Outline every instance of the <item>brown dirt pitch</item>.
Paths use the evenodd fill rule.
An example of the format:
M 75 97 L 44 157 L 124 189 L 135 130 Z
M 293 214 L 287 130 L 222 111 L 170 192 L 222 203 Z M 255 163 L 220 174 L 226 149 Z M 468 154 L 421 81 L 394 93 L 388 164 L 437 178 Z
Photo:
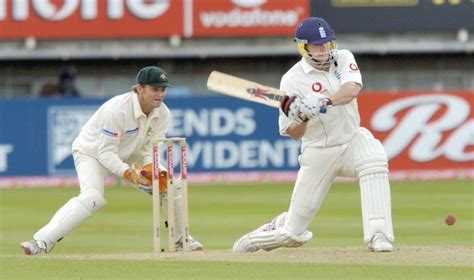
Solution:
M 255 262 L 302 263 L 329 264 L 352 264 L 418 266 L 427 266 L 474 267 L 474 254 L 472 246 L 413 246 L 403 245 L 395 248 L 394 252 L 388 253 L 372 253 L 360 247 L 327 247 L 305 248 L 288 248 L 280 249 L 270 252 L 261 251 L 247 254 L 235 253 L 228 251 L 176 252 L 166 252 L 157 254 L 149 253 L 100 254 L 47 255 L 43 258 L 78 260 L 148 260 L 179 261 L 240 262 Z

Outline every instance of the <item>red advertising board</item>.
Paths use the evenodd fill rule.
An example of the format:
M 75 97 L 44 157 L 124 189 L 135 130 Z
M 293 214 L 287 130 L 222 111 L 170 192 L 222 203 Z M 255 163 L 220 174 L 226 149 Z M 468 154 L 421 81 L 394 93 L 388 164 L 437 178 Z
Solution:
M 366 92 L 359 95 L 359 109 L 362 121 L 361 125 L 369 129 L 376 137 L 382 141 L 390 161 L 390 172 L 402 176 L 410 176 L 440 178 L 464 176 L 472 179 L 474 172 L 474 141 L 473 137 L 474 125 L 474 97 L 474 93 L 470 91 L 445 91 L 441 92 L 425 91 L 405 91 L 396 93 L 378 92 Z
M 94 0 L 90 1 L 78 0 L 48 0 L 36 1 L 9 0 L 1 1 L 0 14 L 0 39 L 14 39 L 25 38 L 30 36 L 43 39 L 124 38 L 157 37 L 164 37 L 177 34 L 182 34 L 183 26 L 182 14 L 183 0 L 153 1 L 131 0 Z
M 309 16 L 309 0 L 255 0 L 251 1 L 245 0 L 227 0 L 223 1 L 205 0 L 199 1 L 194 1 L 193 30 L 194 36 L 225 36 L 229 37 L 236 36 L 254 36 L 258 35 L 262 36 L 275 35 L 293 35 L 297 23 L 303 19 Z
M 177 35 L 188 37 L 215 37 L 288 35 L 292 36 L 297 23 L 309 15 L 309 0 L 295 0 L 291 1 L 279 0 L 164 0 L 0 0 L 0 39 L 20 39 L 30 37 L 35 37 L 39 39 L 95 39 L 118 38 L 156 38 Z

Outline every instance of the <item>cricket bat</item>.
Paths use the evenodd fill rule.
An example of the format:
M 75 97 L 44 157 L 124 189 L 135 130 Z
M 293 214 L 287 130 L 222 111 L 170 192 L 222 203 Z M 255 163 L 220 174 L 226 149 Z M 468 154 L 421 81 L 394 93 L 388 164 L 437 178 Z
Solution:
M 240 78 L 227 74 L 216 71 L 212 71 L 207 82 L 207 88 L 215 92 L 238 98 L 253 102 L 259 103 L 276 108 L 280 108 L 280 98 L 286 95 L 284 91 L 271 87 L 262 85 L 258 83 Z

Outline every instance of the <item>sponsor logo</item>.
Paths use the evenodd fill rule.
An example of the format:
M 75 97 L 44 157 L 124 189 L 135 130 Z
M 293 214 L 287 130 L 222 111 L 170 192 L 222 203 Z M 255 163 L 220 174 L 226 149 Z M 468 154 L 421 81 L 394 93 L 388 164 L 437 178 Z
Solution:
M 233 0 L 235 7 L 228 11 L 204 11 L 199 14 L 199 20 L 204 28 L 221 28 L 225 27 L 230 28 L 236 28 L 275 27 L 293 27 L 298 23 L 300 18 L 304 11 L 304 8 L 300 7 L 281 9 L 266 9 L 261 6 L 268 1 L 255 1 Z
M 48 108 L 48 118 L 47 122 L 48 132 L 48 171 L 50 175 L 72 175 L 75 171 L 71 151 L 72 144 L 83 126 L 97 109 L 98 106 L 52 106 Z
M 153 176 L 155 180 L 157 180 L 159 179 L 159 175 L 160 169 L 159 171 L 160 162 L 159 149 L 156 145 L 154 148 L 153 146 Z
M 312 87 L 312 91 L 318 93 L 320 93 L 322 91 L 322 87 L 323 88 L 321 83 L 317 82 L 316 82 L 314 83 L 313 83 Z
M 109 19 L 120 19 L 124 18 L 126 8 L 133 16 L 144 20 L 157 18 L 164 14 L 169 8 L 171 4 L 171 0 L 150 1 L 148 0 L 117 0 L 101 1 L 69 0 L 63 1 L 41 0 L 36 0 L 32 1 L 12 1 L 11 8 L 11 16 L 14 21 L 24 21 L 31 17 L 30 10 L 30 5 L 33 12 L 45 20 L 54 21 L 61 21 L 73 16 L 78 9 L 81 20 L 94 20 L 101 17 L 99 14 L 103 10 L 99 8 L 99 2 L 105 6 L 105 16 Z M 0 20 L 4 20 L 7 16 L 6 9 L 6 1 L 0 1 Z
M 174 135 L 184 137 L 199 137 L 203 136 L 208 137 L 219 137 L 224 136 L 232 137 L 236 136 L 243 137 L 251 136 L 257 129 L 257 123 L 255 119 L 257 113 L 252 108 L 244 107 L 238 107 L 237 109 L 221 108 L 206 109 L 176 108 L 173 110 L 172 119 L 169 131 L 167 135 Z
M 470 118 L 470 104 L 463 98 L 453 95 L 430 93 L 429 94 L 412 96 L 395 100 L 384 105 L 375 112 L 371 119 L 371 126 L 375 131 L 388 133 L 383 142 L 389 159 L 393 159 L 407 151 L 410 159 L 416 162 L 428 162 L 443 156 L 450 161 L 465 162 L 474 161 L 474 153 L 471 148 L 473 143 L 472 132 L 474 128 L 474 119 Z M 401 112 L 407 112 L 400 118 Z
M 186 146 L 182 146 L 181 149 L 181 157 L 182 173 L 182 177 L 183 179 L 187 179 L 187 148 Z
M 246 0 L 232 0 L 232 4 L 233 3 L 238 6 L 246 8 L 253 8 L 258 7 L 262 5 L 268 1 L 266 0 L 250 0 L 252 1 Z
M 358 66 L 354 63 L 350 63 L 349 66 L 349 67 L 352 71 L 350 72 L 358 72 L 359 70 Z
M 0 172 L 6 172 L 8 169 L 8 154 L 12 152 L 14 150 L 14 146 L 9 144 L 0 144 Z
M 168 159 L 168 178 L 171 180 L 175 179 L 174 178 L 174 169 L 173 152 L 173 146 L 168 146 L 167 149 L 168 155 L 167 153 Z
M 279 95 L 277 95 L 271 92 L 271 91 L 272 90 L 255 87 L 256 88 L 248 88 L 246 89 L 247 93 L 248 93 L 253 96 L 253 97 L 262 99 L 266 101 L 269 100 L 274 100 L 279 101 L 281 96 Z

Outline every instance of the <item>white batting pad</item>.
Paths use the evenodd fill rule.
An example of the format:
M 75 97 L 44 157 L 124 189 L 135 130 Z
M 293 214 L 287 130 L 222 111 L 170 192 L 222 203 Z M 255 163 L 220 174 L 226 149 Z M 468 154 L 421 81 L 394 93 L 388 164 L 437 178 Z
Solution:
M 106 205 L 105 199 L 94 189 L 86 189 L 77 197 L 71 199 L 57 211 L 48 224 L 35 233 L 33 237 L 36 240 L 40 240 L 46 242 L 47 246 L 47 251 L 51 250 L 54 245 L 57 242 L 86 219 L 90 217 Z
M 361 193 L 361 200 L 364 235 L 364 241 L 368 243 L 377 232 L 383 233 L 391 242 L 394 239 L 391 214 L 391 208 L 390 187 L 388 177 L 388 160 L 383 146 L 381 142 L 373 137 L 373 136 L 366 128 L 360 128 L 357 135 L 349 147 L 348 156 L 346 160 L 350 163 L 347 170 L 348 174 L 352 172 L 359 177 L 359 182 Z
M 387 173 L 378 173 L 374 174 L 369 174 L 360 178 L 361 202 L 364 233 L 364 240 L 367 244 L 377 232 L 383 233 L 388 240 L 393 241 L 394 239 L 391 214 L 391 203 L 390 188 Z
M 352 159 L 354 163 L 356 174 L 359 178 L 364 176 L 368 174 L 383 173 L 388 173 L 388 160 L 383 146 L 380 141 L 374 138 L 372 134 L 365 129 L 361 128 L 357 136 L 356 135 L 355 143 L 350 147 L 352 155 Z

